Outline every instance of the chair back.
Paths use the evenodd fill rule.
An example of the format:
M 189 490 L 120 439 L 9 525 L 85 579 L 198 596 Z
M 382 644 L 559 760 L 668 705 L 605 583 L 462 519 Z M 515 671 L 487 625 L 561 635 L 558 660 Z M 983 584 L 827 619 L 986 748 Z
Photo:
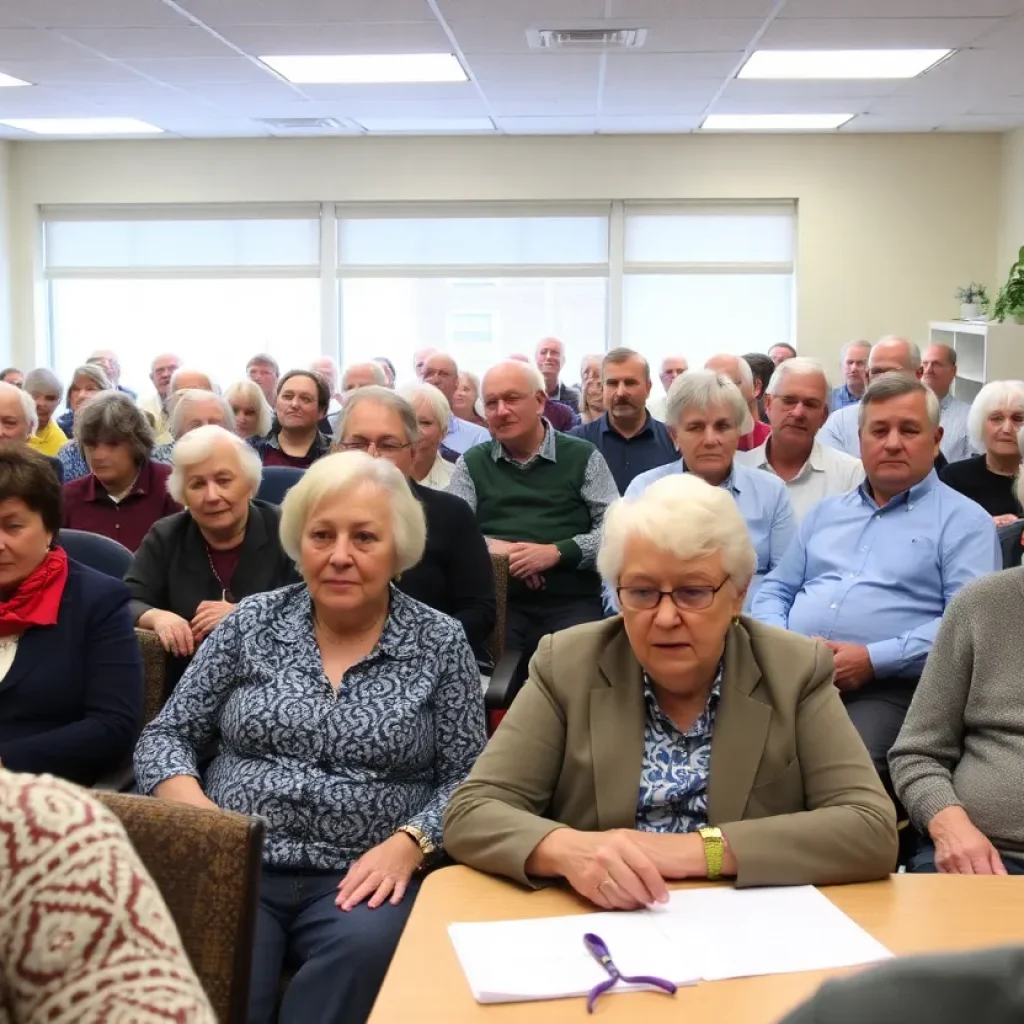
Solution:
M 505 647 L 505 639 L 507 612 L 507 598 L 509 574 L 509 559 L 507 555 L 492 554 L 490 556 L 495 580 L 496 612 L 494 629 L 486 644 L 494 665 L 500 663 Z
M 167 655 L 156 633 L 150 630 L 136 628 L 135 632 L 141 648 L 144 670 L 144 699 L 143 728 L 157 716 L 165 702 L 166 670 Z
M 301 468 L 282 466 L 263 467 L 261 484 L 256 494 L 257 499 L 276 505 L 281 504 L 287 491 L 300 481 L 305 471 Z
M 220 1022 L 242 1024 L 247 1020 L 252 957 L 265 826 L 262 820 L 230 812 L 200 808 L 142 796 L 97 792 L 92 794 L 117 815 L 161 893 L 176 924 L 187 953 Z
M 133 562 L 133 554 L 129 549 L 112 539 L 102 535 L 78 530 L 62 528 L 59 532 L 58 543 L 63 547 L 69 558 L 107 575 L 122 580 Z

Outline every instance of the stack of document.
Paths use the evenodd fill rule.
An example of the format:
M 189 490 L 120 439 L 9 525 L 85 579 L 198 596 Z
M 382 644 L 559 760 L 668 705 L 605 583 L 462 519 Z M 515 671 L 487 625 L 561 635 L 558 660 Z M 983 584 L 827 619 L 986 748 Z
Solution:
M 742 890 L 721 887 L 672 892 L 669 905 L 630 913 L 602 913 L 500 922 L 451 924 L 448 931 L 476 1001 L 483 1003 L 544 1000 L 585 995 L 608 975 L 586 950 L 582 936 L 590 931 L 603 939 L 622 974 L 656 976 L 683 986 L 703 981 L 861 965 L 889 958 L 892 954 L 813 887 Z M 627 991 L 638 986 L 617 985 L 612 992 Z

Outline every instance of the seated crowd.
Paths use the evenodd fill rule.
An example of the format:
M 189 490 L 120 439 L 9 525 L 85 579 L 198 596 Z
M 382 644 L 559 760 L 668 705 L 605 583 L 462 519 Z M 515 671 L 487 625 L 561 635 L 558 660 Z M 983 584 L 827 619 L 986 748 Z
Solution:
M 598 908 L 627 910 L 664 901 L 671 880 L 733 878 L 738 886 L 845 883 L 882 878 L 896 868 L 898 819 L 917 845 L 903 850 L 909 871 L 1024 874 L 1024 825 L 1015 785 L 1024 770 L 1024 719 L 1014 682 L 1017 601 L 1024 586 L 1024 382 L 990 382 L 969 405 L 954 397 L 955 351 L 890 337 L 845 346 L 836 388 L 823 365 L 782 344 L 744 357 L 721 353 L 694 369 L 681 353 L 661 361 L 659 398 L 644 355 L 623 347 L 582 360 L 579 387 L 564 381 L 565 347 L 554 337 L 475 376 L 434 348 L 414 353 L 415 382 L 398 385 L 387 358 L 340 368 L 329 358 L 285 372 L 264 352 L 226 389 L 170 352 L 153 359 L 148 399 L 123 387 L 116 353 L 97 351 L 63 383 L 45 367 L 0 382 L 0 756 L 3 767 L 95 787 L 133 765 L 138 792 L 160 799 L 262 816 L 266 826 L 249 1010 L 250 1022 L 365 1022 L 422 880 L 443 855 L 533 887 L 560 878 Z M 94 533 L 123 548 L 123 580 L 68 557 L 60 530 Z M 517 661 L 504 717 L 489 741 L 482 682 L 503 647 Z M 162 711 L 144 724 L 144 670 L 137 630 L 151 631 L 167 656 Z

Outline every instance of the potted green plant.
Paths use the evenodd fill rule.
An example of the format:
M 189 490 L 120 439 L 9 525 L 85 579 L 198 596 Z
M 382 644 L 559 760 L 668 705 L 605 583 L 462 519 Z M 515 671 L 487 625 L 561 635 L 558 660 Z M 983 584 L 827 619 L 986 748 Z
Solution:
M 977 318 L 987 310 L 989 300 L 985 286 L 974 282 L 967 286 L 959 288 L 956 293 L 956 297 L 960 305 L 960 317 L 964 320 L 972 320 Z
M 1017 261 L 1011 268 L 1006 282 L 1000 290 L 992 312 L 992 319 L 998 321 L 1013 320 L 1020 324 L 1024 324 L 1024 245 L 1019 250 Z

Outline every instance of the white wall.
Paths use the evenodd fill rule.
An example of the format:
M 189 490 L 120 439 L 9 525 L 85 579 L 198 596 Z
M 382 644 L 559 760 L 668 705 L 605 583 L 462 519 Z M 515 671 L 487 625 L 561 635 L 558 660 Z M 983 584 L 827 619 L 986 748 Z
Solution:
M 11 145 L 0 141 L 0 363 L 4 366 L 14 362 L 14 347 L 13 342 L 11 288 L 12 281 L 11 258 L 13 247 L 10 220 L 11 197 L 10 174 Z
M 40 203 L 180 203 L 283 200 L 408 201 L 750 198 L 794 198 L 799 202 L 797 342 L 801 351 L 831 360 L 844 340 L 898 332 L 923 339 L 928 320 L 953 315 L 955 286 L 973 280 L 994 281 L 1005 162 L 1001 138 L 995 135 L 837 135 L 833 136 L 643 136 L 492 138 L 171 141 L 88 143 L 17 143 L 11 155 L 13 311 L 17 354 L 31 363 L 33 345 L 41 336 L 36 208 Z
M 1006 134 L 1002 140 L 1002 183 L 996 275 L 992 280 L 996 288 L 1005 281 L 1009 268 L 1016 260 L 1020 249 L 1024 244 L 1024 128 Z M 995 298 L 995 289 L 991 289 L 990 294 Z

